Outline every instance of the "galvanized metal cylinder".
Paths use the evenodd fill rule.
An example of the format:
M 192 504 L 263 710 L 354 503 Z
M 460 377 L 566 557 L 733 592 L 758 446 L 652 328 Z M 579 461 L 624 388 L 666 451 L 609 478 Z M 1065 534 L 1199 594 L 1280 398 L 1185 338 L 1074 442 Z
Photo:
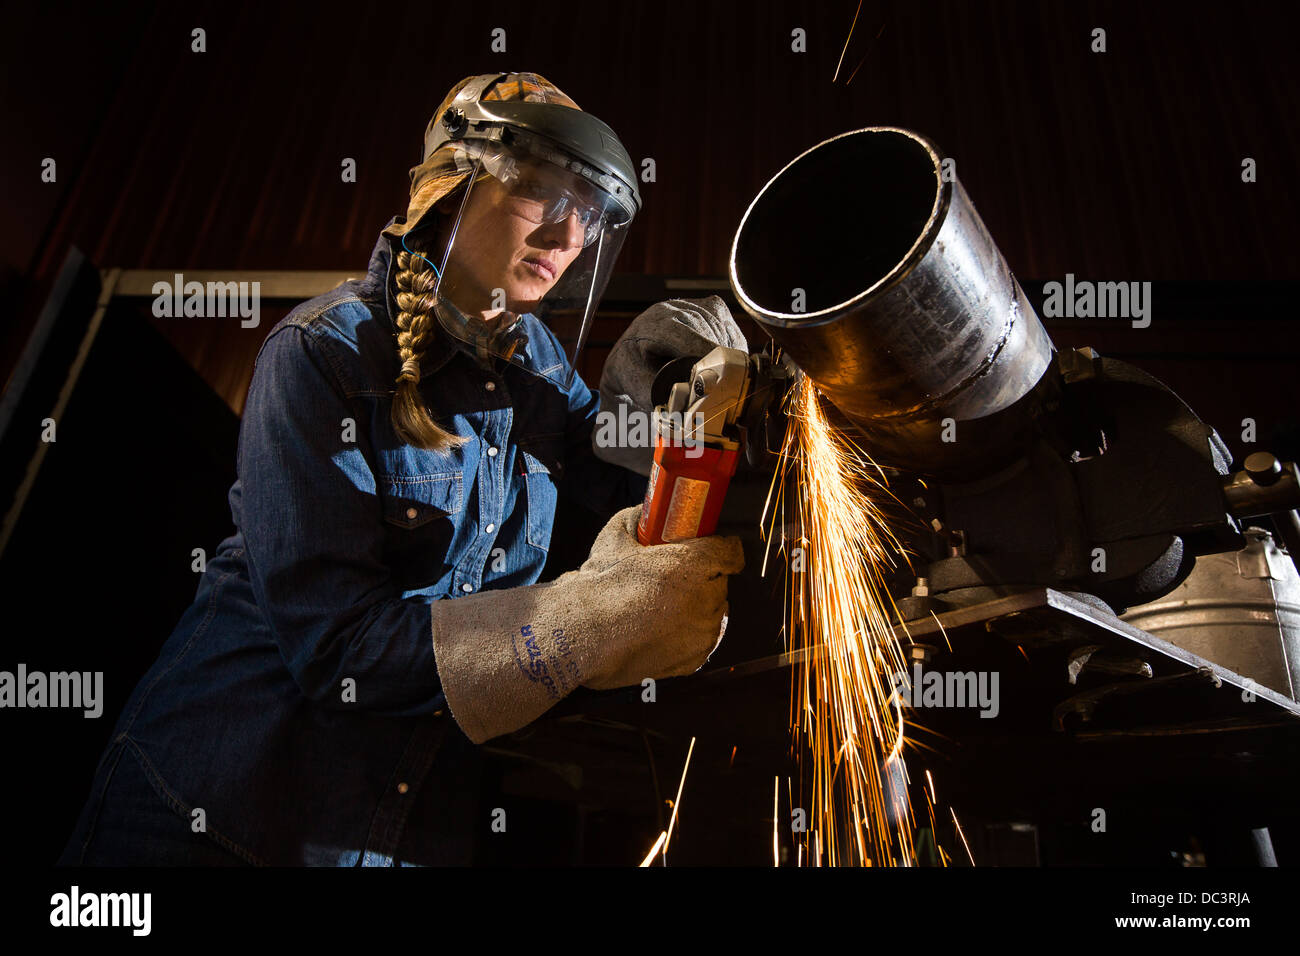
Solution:
M 734 236 L 728 276 L 739 302 L 792 357 L 836 408 L 867 434 L 879 461 L 926 472 L 996 458 L 1019 432 L 1016 422 L 990 422 L 1017 405 L 1021 424 L 1033 416 L 1023 405 L 1051 365 L 1053 347 L 1042 325 L 958 180 L 946 171 L 940 151 L 927 139 L 903 128 L 873 127 L 838 135 L 804 152 L 773 177 L 750 204 Z
M 1245 530 L 1246 544 L 1242 551 L 1198 556 L 1193 572 L 1171 593 L 1151 603 L 1129 609 L 1122 619 L 1152 634 L 1296 700 L 1300 693 L 1300 575 L 1287 553 L 1280 551 L 1268 532 L 1254 527 Z

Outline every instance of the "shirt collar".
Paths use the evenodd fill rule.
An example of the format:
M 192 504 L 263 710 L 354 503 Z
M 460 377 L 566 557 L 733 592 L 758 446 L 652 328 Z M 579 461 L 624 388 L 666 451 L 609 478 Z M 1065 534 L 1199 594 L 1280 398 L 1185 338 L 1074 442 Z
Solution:
M 447 326 L 454 327 L 457 331 L 454 337 L 482 364 L 490 367 L 493 356 L 499 356 L 508 360 L 513 355 L 526 356 L 528 339 L 522 315 L 516 315 L 506 324 L 498 326 L 490 324 L 477 316 L 469 316 L 462 312 L 449 301 L 441 301 L 435 307 L 444 325 L 439 331 L 447 332 Z

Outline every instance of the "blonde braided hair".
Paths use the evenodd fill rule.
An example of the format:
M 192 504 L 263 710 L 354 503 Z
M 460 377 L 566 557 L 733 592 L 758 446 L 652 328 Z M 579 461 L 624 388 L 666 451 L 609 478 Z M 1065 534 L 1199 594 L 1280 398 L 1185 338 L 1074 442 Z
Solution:
M 415 255 L 402 248 L 396 255 L 397 269 L 394 278 L 398 311 L 394 318 L 399 357 L 401 364 L 391 414 L 392 423 L 399 439 L 426 450 L 441 451 L 462 446 L 472 439 L 447 430 L 434 421 L 420 393 L 421 367 L 425 353 L 436 337 L 437 318 L 433 313 L 437 276 L 428 259 L 420 253 L 427 251 L 421 244 L 415 244 Z M 460 188 L 469 174 L 457 174 L 450 176 L 432 177 L 420 189 L 443 194 L 439 207 L 459 202 Z

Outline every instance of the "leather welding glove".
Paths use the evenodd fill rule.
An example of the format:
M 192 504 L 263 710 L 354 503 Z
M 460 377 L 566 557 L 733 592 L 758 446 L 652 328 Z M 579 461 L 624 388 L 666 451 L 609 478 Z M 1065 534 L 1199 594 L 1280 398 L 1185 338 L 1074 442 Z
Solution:
M 528 725 L 577 686 L 607 689 L 639 684 L 645 679 L 687 675 L 699 669 L 719 644 L 726 629 L 728 576 L 743 570 L 744 558 L 739 538 L 710 536 L 645 547 L 635 539 L 640 505 L 615 513 L 598 536 L 581 568 L 544 583 L 432 602 L 432 637 L 436 666 L 449 707 L 465 735 L 476 744 Z
M 622 417 L 634 411 L 649 422 L 653 412 L 651 389 L 655 376 L 668 361 L 683 357 L 701 358 L 718 345 L 749 351 L 745 336 L 720 297 L 711 296 L 703 299 L 670 299 L 652 306 L 637 317 L 618 339 L 605 363 L 600 382 L 601 410 Z M 630 446 L 621 441 L 609 447 L 596 441 L 601 431 L 593 431 L 593 449 L 598 458 L 649 476 L 653 459 L 654 435 L 648 426 L 644 431 L 649 444 Z M 628 407 L 626 412 L 620 412 L 619 405 Z

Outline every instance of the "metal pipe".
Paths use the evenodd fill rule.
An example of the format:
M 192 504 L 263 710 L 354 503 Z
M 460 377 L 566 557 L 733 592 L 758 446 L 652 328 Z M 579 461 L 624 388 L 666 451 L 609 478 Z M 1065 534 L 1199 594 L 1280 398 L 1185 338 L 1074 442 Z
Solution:
M 808 149 L 773 177 L 752 201 L 735 235 L 729 265 L 730 282 L 739 302 L 792 357 L 836 408 L 872 440 L 872 452 L 882 464 L 935 472 L 998 460 L 1017 440 L 1034 412 L 1032 392 L 1047 379 L 1054 346 L 959 182 L 944 173 L 942 155 L 928 139 L 904 129 L 878 126 L 842 134 Z

